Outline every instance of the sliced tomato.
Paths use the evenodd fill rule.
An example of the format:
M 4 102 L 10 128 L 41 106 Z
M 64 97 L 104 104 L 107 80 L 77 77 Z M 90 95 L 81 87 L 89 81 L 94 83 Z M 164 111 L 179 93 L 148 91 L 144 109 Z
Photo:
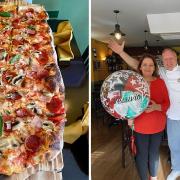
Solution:
M 58 96 L 53 96 L 50 102 L 46 104 L 47 109 L 52 113 L 58 113 L 62 107 L 62 102 L 59 98 Z

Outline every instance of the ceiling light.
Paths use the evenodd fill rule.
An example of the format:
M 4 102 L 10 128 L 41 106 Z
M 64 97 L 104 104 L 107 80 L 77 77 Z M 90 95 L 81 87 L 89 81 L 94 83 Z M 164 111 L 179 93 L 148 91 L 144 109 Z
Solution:
M 115 31 L 114 32 L 115 38 L 119 40 L 120 38 L 121 40 L 122 34 L 121 36 L 120 25 L 119 24 L 115 24 Z
M 116 36 L 114 37 L 118 40 L 120 40 L 122 36 L 126 36 L 125 35 L 120 29 L 120 26 L 118 22 L 118 17 L 117 17 L 120 11 L 119 10 L 115 10 L 113 11 L 116 15 L 116 20 L 115 29 L 113 33 L 110 33 L 110 35 Z
M 148 50 L 149 46 L 147 39 L 147 35 L 145 34 L 149 31 L 145 30 L 144 29 L 145 35 L 145 39 L 144 43 L 145 41 L 144 48 L 146 50 Z
M 164 34 L 160 34 L 160 37 L 165 40 L 175 40 L 180 39 L 180 33 L 173 33 L 175 34 L 167 33 L 162 33 Z

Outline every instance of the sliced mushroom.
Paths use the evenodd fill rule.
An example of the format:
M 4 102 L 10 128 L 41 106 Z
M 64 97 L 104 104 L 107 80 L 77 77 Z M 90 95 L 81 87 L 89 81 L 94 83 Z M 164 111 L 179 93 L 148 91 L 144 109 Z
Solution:
M 19 75 L 15 77 L 12 79 L 12 80 L 11 84 L 16 86 L 20 86 L 24 79 L 24 76 L 23 75 Z
M 42 113 L 42 110 L 38 105 L 33 102 L 29 104 L 28 103 L 27 108 L 30 109 L 35 113 L 39 115 L 43 114 Z
M 42 128 L 47 131 L 53 131 L 55 127 L 54 123 L 51 121 L 44 121 L 42 124 Z

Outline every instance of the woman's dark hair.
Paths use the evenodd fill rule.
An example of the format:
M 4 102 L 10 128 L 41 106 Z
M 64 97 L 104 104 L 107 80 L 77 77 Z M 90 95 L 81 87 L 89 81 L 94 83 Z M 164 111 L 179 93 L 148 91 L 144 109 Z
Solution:
M 153 63 L 154 63 L 155 69 L 152 75 L 153 76 L 157 77 L 158 75 L 159 77 L 158 72 L 158 68 L 155 57 L 153 55 L 149 54 L 144 54 L 140 59 L 139 64 L 137 69 L 140 74 L 142 75 L 142 71 L 140 69 L 143 62 L 145 58 L 149 58 L 152 59 Z

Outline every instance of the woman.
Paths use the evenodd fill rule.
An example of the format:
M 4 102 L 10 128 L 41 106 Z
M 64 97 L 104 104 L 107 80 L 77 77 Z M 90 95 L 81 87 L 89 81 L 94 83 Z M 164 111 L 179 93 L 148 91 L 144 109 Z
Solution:
M 150 102 L 148 107 L 145 112 L 141 114 L 141 115 L 134 119 L 135 141 L 137 149 L 136 160 L 136 164 L 139 175 L 141 180 L 148 180 L 148 169 L 150 176 L 150 180 L 157 180 L 157 173 L 159 161 L 159 149 L 162 137 L 163 132 L 165 128 L 166 122 L 166 112 L 170 104 L 170 103 L 166 86 L 163 80 L 158 77 L 157 72 L 157 65 L 155 59 L 152 55 L 146 54 L 140 60 L 136 65 L 135 63 L 134 69 L 138 70 L 139 72 L 144 78 L 148 83 L 150 87 Z M 113 45 L 108 46 L 117 53 L 123 58 L 121 53 L 123 52 L 126 55 L 121 45 L 119 49 L 117 43 L 115 47 L 111 46 Z M 128 123 L 131 127 L 133 120 L 128 120 Z M 124 48 L 124 43 L 123 46 Z

